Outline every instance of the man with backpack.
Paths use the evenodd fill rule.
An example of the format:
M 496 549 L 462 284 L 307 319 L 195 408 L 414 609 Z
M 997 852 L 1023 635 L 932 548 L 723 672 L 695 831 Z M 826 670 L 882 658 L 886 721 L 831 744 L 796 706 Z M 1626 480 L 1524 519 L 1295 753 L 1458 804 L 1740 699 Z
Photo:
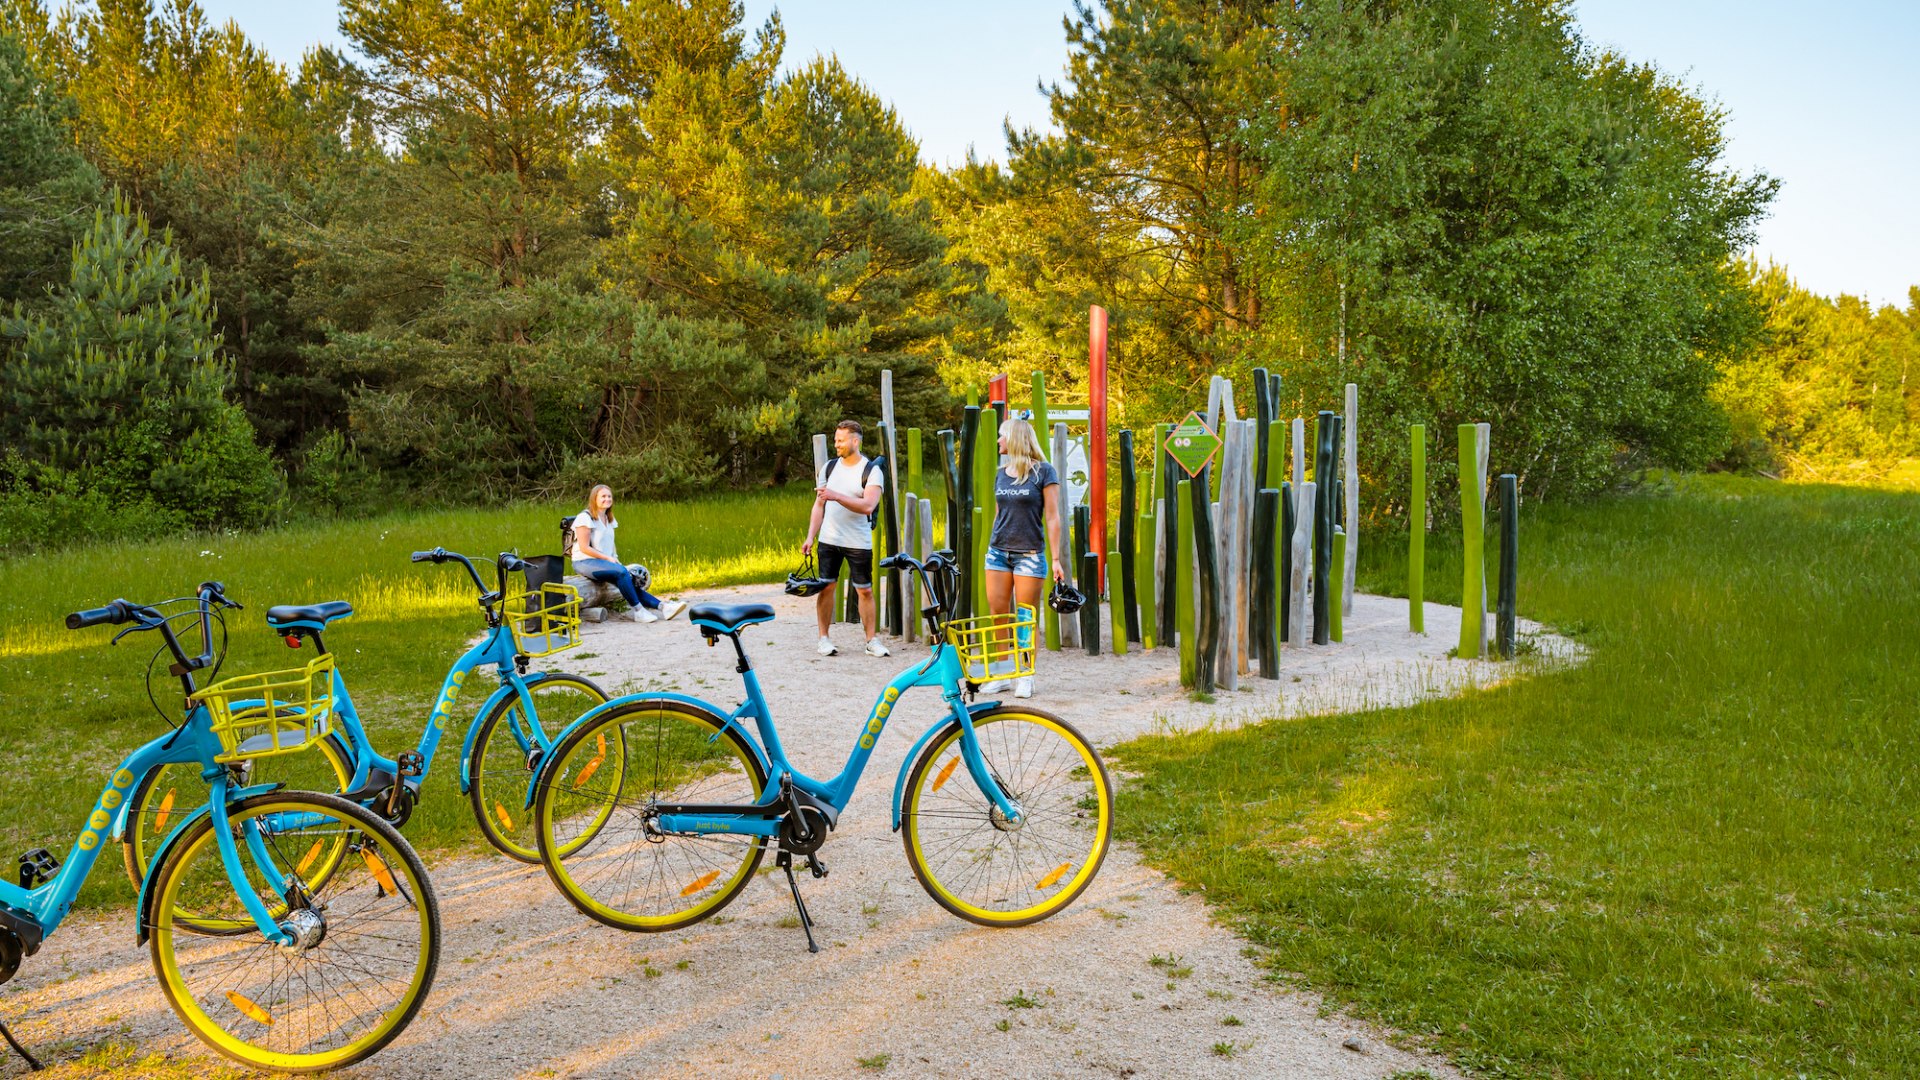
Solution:
M 843 561 L 849 565 L 849 578 L 856 592 L 867 656 L 884 657 L 890 653 L 875 635 L 875 616 L 872 589 L 872 521 L 880 500 L 885 471 L 861 453 L 863 429 L 857 421 L 842 420 L 834 432 L 834 457 L 828 460 L 817 480 L 816 497 L 802 556 L 814 556 L 817 541 L 818 575 L 829 583 L 815 598 L 820 635 L 817 652 L 824 657 L 838 653 L 830 637 L 837 578 Z

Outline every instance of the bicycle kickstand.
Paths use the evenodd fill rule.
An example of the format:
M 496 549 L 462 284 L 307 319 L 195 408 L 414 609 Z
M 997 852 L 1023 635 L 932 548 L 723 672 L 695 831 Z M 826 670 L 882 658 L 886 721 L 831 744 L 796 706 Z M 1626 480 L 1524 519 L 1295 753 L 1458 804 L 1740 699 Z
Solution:
M 800 924 L 807 937 L 809 952 L 816 954 L 820 951 L 813 933 L 811 918 L 799 891 L 792 865 L 792 853 L 782 849 L 777 855 L 776 863 L 785 873 L 797 908 Z

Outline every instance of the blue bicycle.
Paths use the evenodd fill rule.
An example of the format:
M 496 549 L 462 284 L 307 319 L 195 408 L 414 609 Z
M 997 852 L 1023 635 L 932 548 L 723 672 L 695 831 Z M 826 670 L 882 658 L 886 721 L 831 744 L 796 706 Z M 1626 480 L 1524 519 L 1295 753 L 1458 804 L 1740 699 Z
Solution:
M 141 881 L 137 926 L 169 1003 L 194 1034 L 224 1055 L 256 1068 L 309 1072 L 359 1062 L 390 1042 L 415 1016 L 434 978 L 440 937 L 438 903 L 418 857 L 398 832 L 378 815 L 335 795 L 234 783 L 230 769 L 240 762 L 296 752 L 329 730 L 331 658 L 322 657 L 298 669 L 233 677 L 201 687 L 219 668 L 211 630 L 222 608 L 236 608 L 211 581 L 194 597 L 150 606 L 121 601 L 66 617 L 71 630 L 101 624 L 128 625 L 113 641 L 137 631 L 159 631 L 185 696 L 184 719 L 176 729 L 135 750 L 113 771 L 64 863 L 43 849 L 22 856 L 20 885 L 0 880 L 0 982 L 7 981 L 62 923 L 107 839 L 123 826 L 135 781 L 166 765 L 188 767 L 202 780 L 197 800 L 179 806 L 178 821 L 155 848 L 154 868 Z M 198 618 L 202 651 L 189 656 L 175 632 L 175 620 Z M 191 600 L 197 607 L 167 615 L 160 608 Z
M 550 878 L 578 909 L 606 925 L 637 931 L 666 931 L 690 925 L 723 909 L 751 880 L 771 841 L 790 885 L 810 949 L 818 951 L 793 870 L 794 856 L 802 857 L 816 878 L 827 875 L 817 853 L 836 825 L 899 698 L 914 687 L 936 688 L 948 705 L 949 717 L 920 736 L 895 782 L 892 817 L 915 875 L 932 898 L 953 914 L 986 926 L 1018 926 L 1041 920 L 1071 904 L 1095 877 L 1109 845 L 1114 793 L 1100 754 L 1065 720 L 1024 705 L 968 704 L 980 682 L 1032 673 L 1034 612 L 946 621 L 958 574 L 949 553 L 939 552 L 922 564 L 901 553 L 880 565 L 918 573 L 928 601 L 922 612 L 936 642 L 930 657 L 890 680 L 869 711 L 840 774 L 817 780 L 792 767 L 740 637 L 742 630 L 775 617 L 768 604 L 699 604 L 689 615 L 711 647 L 724 635 L 734 646 L 746 700 L 730 710 L 681 694 L 649 693 L 617 698 L 582 716 L 561 738 L 539 781 L 535 810 L 539 849 Z
M 478 668 L 493 667 L 499 683 L 466 723 L 460 758 L 459 789 L 466 794 L 484 837 L 501 853 L 530 864 L 539 860 L 531 829 L 534 782 L 557 731 L 608 697 L 593 680 L 563 672 L 528 672 L 530 661 L 578 643 L 578 598 L 565 586 L 549 585 L 508 596 L 509 574 L 526 572 L 526 562 L 510 552 L 497 557 L 498 587 L 488 590 L 470 557 L 437 548 L 412 554 L 413 563 L 461 563 L 476 588 L 488 633 L 451 665 L 415 747 L 390 758 L 375 749 L 340 673 L 331 677 L 336 732 L 315 742 L 311 753 L 237 765 L 236 782 L 280 781 L 296 787 L 344 793 L 401 827 L 411 815 L 467 679 Z M 176 818 L 176 808 L 199 800 L 205 785 L 195 770 L 179 767 L 156 769 L 137 786 L 124 839 L 127 871 L 136 883 L 147 874 L 157 842 Z M 331 656 L 323 636 L 329 627 L 353 615 L 349 602 L 269 607 L 265 622 L 294 649 L 309 641 L 320 656 Z

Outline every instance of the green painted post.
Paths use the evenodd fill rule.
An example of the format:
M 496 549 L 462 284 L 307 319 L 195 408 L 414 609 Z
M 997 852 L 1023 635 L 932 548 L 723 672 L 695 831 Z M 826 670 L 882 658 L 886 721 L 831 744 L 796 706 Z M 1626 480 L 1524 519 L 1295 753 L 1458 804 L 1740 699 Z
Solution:
M 922 483 L 922 437 L 921 428 L 907 428 L 907 491 L 925 499 L 926 491 Z
M 1193 550 L 1193 481 L 1180 479 L 1176 485 L 1176 522 L 1179 542 L 1178 557 L 1170 550 L 1166 578 L 1173 583 L 1173 606 L 1180 674 L 1182 686 L 1194 687 L 1197 674 L 1193 570 L 1185 553 Z
M 1199 602 L 1196 649 L 1196 689 L 1210 693 L 1216 685 L 1216 660 L 1223 628 L 1221 623 L 1219 565 L 1213 506 L 1203 497 L 1213 490 L 1210 474 L 1216 471 L 1210 466 L 1203 467 L 1195 482 L 1193 539 L 1199 584 Z
M 1149 511 L 1140 513 L 1135 534 L 1136 541 L 1143 549 L 1135 555 L 1136 594 L 1139 604 L 1143 651 L 1151 652 L 1156 646 L 1158 637 L 1157 596 L 1153 588 L 1153 549 L 1158 521 L 1155 514 Z
M 1170 646 L 1184 640 L 1177 628 L 1177 607 L 1175 593 L 1177 575 L 1174 570 L 1179 561 L 1181 553 L 1182 520 L 1186 515 L 1179 507 L 1177 488 L 1179 474 L 1166 446 L 1173 424 L 1161 424 L 1156 427 L 1156 483 L 1165 501 L 1166 519 L 1159 523 L 1163 532 L 1164 566 L 1159 602 L 1161 619 L 1160 636 Z
M 1412 473 L 1408 567 L 1408 586 L 1410 629 L 1416 633 L 1424 633 L 1424 557 L 1426 526 L 1426 462 L 1425 425 L 1411 425 Z
M 1464 658 L 1480 657 L 1483 632 L 1483 601 L 1485 588 L 1483 555 L 1484 539 L 1484 493 L 1479 487 L 1477 424 L 1462 424 L 1458 430 L 1458 448 L 1462 505 L 1463 557 L 1462 616 L 1457 655 Z
M 1345 529 L 1338 526 L 1333 529 L 1330 580 L 1336 582 L 1341 580 L 1345 562 Z M 1339 603 L 1337 596 L 1329 606 L 1330 640 L 1336 643 L 1343 641 L 1343 604 Z
M 1116 656 L 1128 653 L 1129 621 L 1126 611 L 1127 580 L 1125 570 L 1127 565 L 1122 562 L 1119 549 L 1109 549 L 1107 561 L 1107 589 L 1111 646 L 1111 650 Z
M 1141 642 L 1141 626 L 1138 613 L 1135 566 L 1137 538 L 1133 530 L 1137 516 L 1137 486 L 1134 438 L 1131 429 L 1123 429 L 1118 435 L 1120 478 L 1119 516 L 1117 520 L 1117 547 L 1111 550 L 1120 558 L 1119 587 L 1112 590 L 1110 602 L 1117 617 L 1113 632 L 1116 654 L 1125 652 L 1123 640 Z
M 971 530 L 975 552 L 970 572 L 972 606 L 971 611 L 975 616 L 985 615 L 991 612 L 987 601 L 984 563 L 988 532 L 991 527 L 991 519 L 984 508 L 975 507 L 972 512 L 972 523 Z

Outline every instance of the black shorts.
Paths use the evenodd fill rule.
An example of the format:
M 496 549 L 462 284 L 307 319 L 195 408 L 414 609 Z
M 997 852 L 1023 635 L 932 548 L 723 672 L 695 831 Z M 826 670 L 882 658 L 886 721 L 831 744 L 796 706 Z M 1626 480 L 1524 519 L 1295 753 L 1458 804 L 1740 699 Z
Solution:
M 818 570 L 819 576 L 830 581 L 837 581 L 843 559 L 848 564 L 851 583 L 857 588 L 871 588 L 872 553 L 870 549 L 854 549 L 819 542 L 817 546 Z

